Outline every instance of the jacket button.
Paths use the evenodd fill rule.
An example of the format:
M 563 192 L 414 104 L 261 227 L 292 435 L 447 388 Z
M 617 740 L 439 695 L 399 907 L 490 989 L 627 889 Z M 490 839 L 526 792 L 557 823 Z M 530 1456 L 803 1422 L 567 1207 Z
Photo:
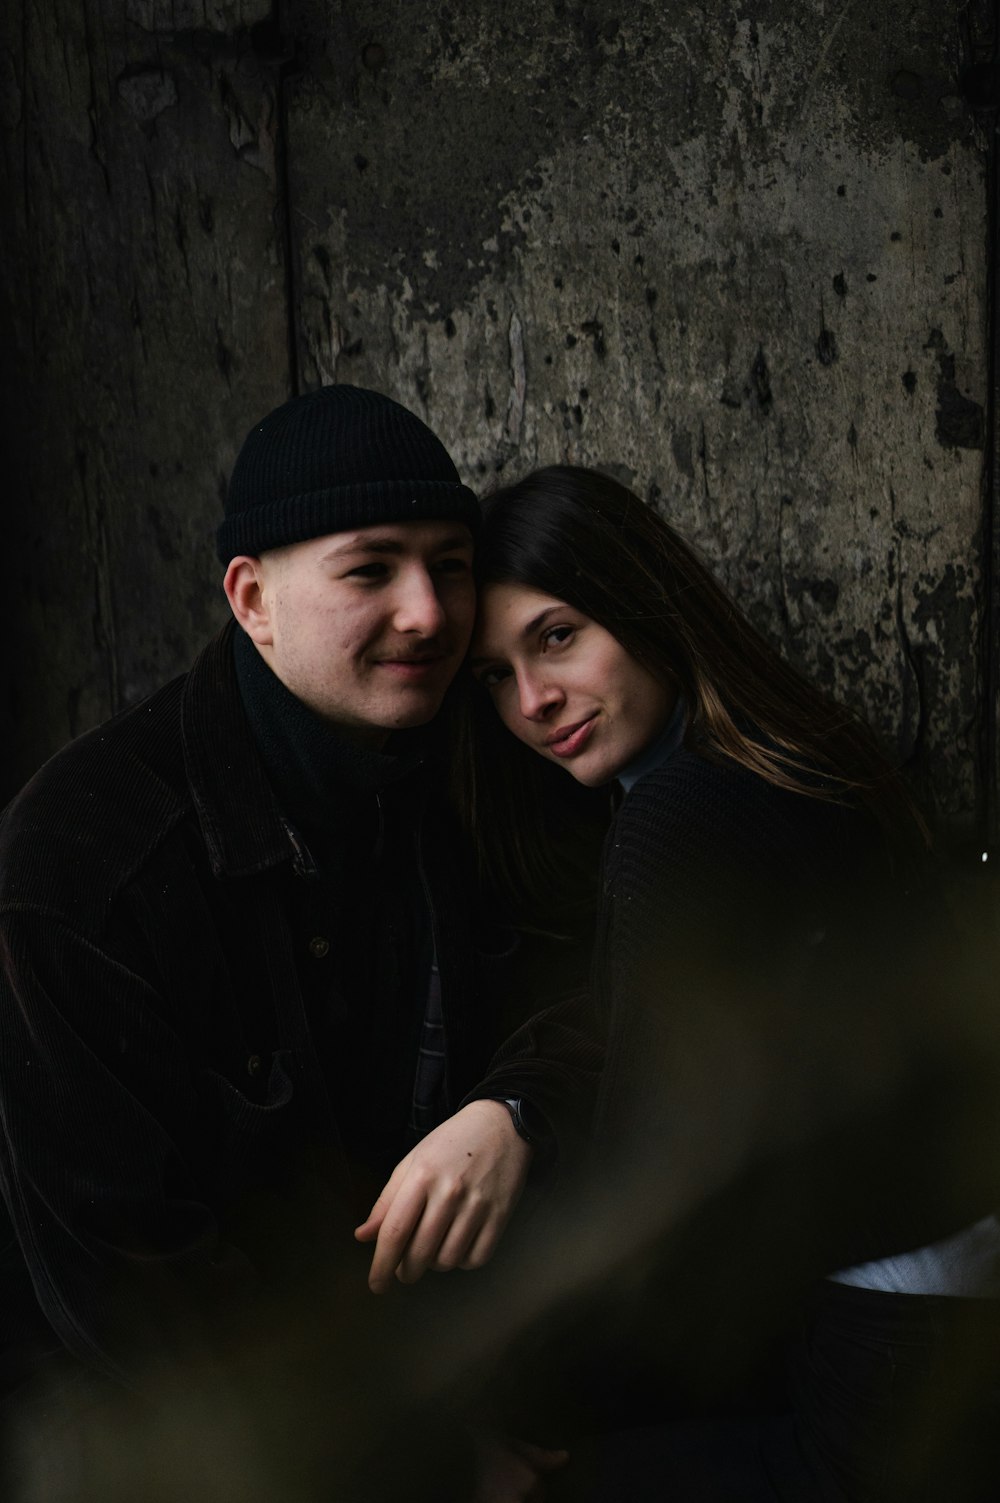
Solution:
M 256 1076 L 260 1072 L 262 1065 L 261 1057 L 257 1055 L 251 1055 L 247 1062 L 247 1073 L 252 1077 Z
M 323 958 L 328 954 L 330 946 L 328 941 L 325 937 L 317 936 L 310 940 L 309 945 L 310 954 L 315 958 L 319 959 Z

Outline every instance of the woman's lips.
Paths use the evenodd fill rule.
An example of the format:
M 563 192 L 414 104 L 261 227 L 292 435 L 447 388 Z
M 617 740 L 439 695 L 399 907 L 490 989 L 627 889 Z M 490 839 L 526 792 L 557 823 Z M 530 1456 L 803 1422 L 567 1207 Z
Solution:
M 597 712 L 595 711 L 586 720 L 568 728 L 560 728 L 547 741 L 546 748 L 553 755 L 559 758 L 569 758 L 577 754 L 586 745 L 595 726 Z

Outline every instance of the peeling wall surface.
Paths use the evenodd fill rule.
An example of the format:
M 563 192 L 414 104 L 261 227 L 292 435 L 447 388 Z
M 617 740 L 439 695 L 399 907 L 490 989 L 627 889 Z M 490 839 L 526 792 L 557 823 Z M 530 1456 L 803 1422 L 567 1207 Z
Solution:
M 969 10 L 946 0 L 885 0 L 877 7 L 823 0 L 595 3 L 384 4 L 306 0 L 272 9 L 261 0 L 30 1 L 3 41 L 12 87 L 6 161 L 17 204 L 12 328 L 21 459 L 13 540 L 19 549 L 11 719 L 21 777 L 54 746 L 183 668 L 222 613 L 210 543 L 223 479 L 247 427 L 291 391 L 338 379 L 378 387 L 412 406 L 443 435 L 467 480 L 480 489 L 552 460 L 600 464 L 627 481 L 699 547 L 758 626 L 807 672 L 863 709 L 948 823 L 969 830 L 982 807 L 983 446 L 985 433 L 987 232 L 984 146 L 958 88 Z

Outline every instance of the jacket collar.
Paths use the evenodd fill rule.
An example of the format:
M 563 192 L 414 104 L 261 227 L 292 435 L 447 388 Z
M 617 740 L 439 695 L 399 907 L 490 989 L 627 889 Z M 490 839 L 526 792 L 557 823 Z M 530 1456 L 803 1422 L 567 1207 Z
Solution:
M 363 810 L 373 807 L 375 795 L 405 781 L 408 796 L 416 796 L 414 777 L 425 761 L 428 735 L 419 731 L 405 731 L 392 736 L 392 751 L 374 749 L 351 739 L 300 701 L 272 671 L 244 632 L 237 632 L 233 642 L 233 660 L 237 687 L 251 733 L 266 775 L 285 815 L 307 836 L 317 829 L 336 834 L 357 824 Z
M 233 652 L 236 623 L 230 620 L 202 651 L 187 676 L 181 700 L 181 732 L 187 778 L 212 870 L 216 876 L 243 876 L 261 872 L 291 859 L 300 870 L 309 870 L 312 859 L 300 835 L 279 805 L 245 709 L 238 683 Z M 435 736 L 432 730 L 414 738 L 404 755 L 359 757 L 346 750 L 343 756 L 352 758 L 350 782 L 359 790 L 406 783 L 405 796 L 422 799 L 423 795 L 412 777 L 421 769 Z
M 214 875 L 242 876 L 260 872 L 294 857 L 294 846 L 258 754 L 240 698 L 233 665 L 233 634 L 238 628 L 231 620 L 198 656 L 186 680 L 181 703 L 181 732 L 187 778 Z

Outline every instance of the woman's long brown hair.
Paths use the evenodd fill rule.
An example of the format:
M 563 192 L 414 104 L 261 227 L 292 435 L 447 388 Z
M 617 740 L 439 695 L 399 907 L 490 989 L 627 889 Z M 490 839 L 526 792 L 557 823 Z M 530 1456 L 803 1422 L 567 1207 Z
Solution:
M 600 472 L 580 467 L 555 466 L 539 470 L 488 498 L 475 560 L 479 585 L 518 582 L 564 601 L 608 630 L 636 660 L 662 680 L 678 684 L 689 711 L 684 745 L 713 760 L 732 761 L 775 785 L 811 798 L 852 803 L 869 812 L 899 846 L 927 843 L 927 829 L 901 781 L 859 716 L 810 685 L 755 629 L 681 536 L 626 487 Z M 566 845 L 592 801 L 565 788 L 573 781 L 506 733 L 484 693 L 470 687 L 459 764 L 459 799 L 486 874 L 501 891 L 539 900 L 567 873 Z

